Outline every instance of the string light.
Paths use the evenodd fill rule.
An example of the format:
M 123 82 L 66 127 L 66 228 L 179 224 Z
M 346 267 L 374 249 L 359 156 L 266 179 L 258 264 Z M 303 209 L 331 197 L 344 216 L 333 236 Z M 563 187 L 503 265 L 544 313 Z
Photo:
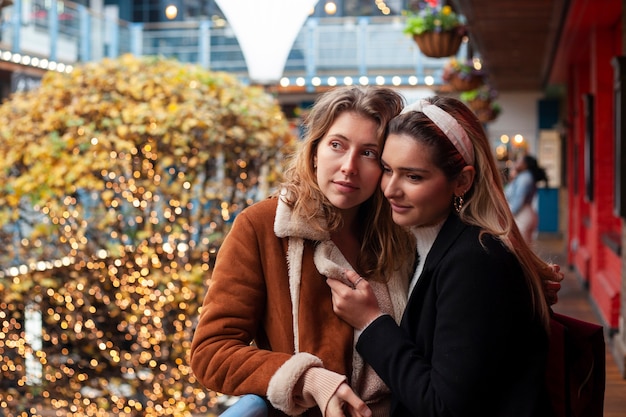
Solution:
M 165 9 L 165 14 L 167 19 L 172 20 L 176 18 L 178 14 L 178 9 L 175 5 L 171 4 L 169 4 Z
M 324 8 L 325 12 L 329 15 L 333 15 L 336 13 L 337 9 L 337 7 L 334 1 L 331 0 L 326 2 Z

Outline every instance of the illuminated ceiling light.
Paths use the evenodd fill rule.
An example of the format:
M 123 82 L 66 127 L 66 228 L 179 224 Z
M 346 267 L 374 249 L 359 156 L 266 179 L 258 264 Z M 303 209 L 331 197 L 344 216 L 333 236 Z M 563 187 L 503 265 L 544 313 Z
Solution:
M 317 87 L 321 85 L 321 79 L 318 77 L 313 77 L 311 81 L 312 85 Z
M 376 79 L 376 84 L 379 85 L 384 85 L 385 83 L 385 78 L 382 76 L 377 76 Z
M 343 80 L 344 85 L 348 85 L 348 86 L 353 84 L 353 79 L 351 77 L 347 76 L 346 75 Z
M 415 76 L 410 76 L 408 80 L 409 84 L 412 85 L 417 85 L 418 83 L 418 78 Z
M 524 137 L 520 134 L 516 134 L 514 137 L 514 143 L 517 145 L 519 145 L 523 143 L 524 141 Z
M 298 77 L 296 80 L 296 85 L 302 87 L 305 85 L 305 79 L 302 77 Z
M 361 76 L 359 79 L 359 83 L 362 85 L 368 85 L 369 83 L 369 78 L 366 76 Z
M 434 85 L 434 77 L 430 75 L 424 78 L 424 82 L 425 84 L 431 86 L 429 85 Z
M 392 77 L 392 84 L 395 86 L 399 86 L 401 83 L 401 78 L 399 76 L 396 76 Z
M 334 1 L 327 1 L 325 5 L 324 6 L 324 10 L 326 13 L 327 14 L 333 15 L 333 14 L 337 13 L 337 6 Z
M 290 83 L 289 79 L 286 77 L 282 77 L 280 81 L 280 85 L 283 87 L 288 87 Z
M 290 50 L 308 15 L 310 8 L 316 4 L 319 0 L 241 0 L 237 1 L 227 0 L 215 0 L 228 22 L 240 46 L 246 62 L 250 81 L 256 84 L 267 85 L 276 85 L 283 75 L 284 68 Z M 267 26 L 262 30 L 258 30 L 259 21 Z
M 505 144 L 509 143 L 509 136 L 505 134 L 501 135 L 500 139 L 501 143 Z
M 331 77 L 328 78 L 327 82 L 329 86 L 336 86 L 337 84 L 337 80 L 336 78 L 331 76 Z
M 165 15 L 167 19 L 172 20 L 176 18 L 178 13 L 178 10 L 176 6 L 172 4 L 169 5 L 165 7 Z

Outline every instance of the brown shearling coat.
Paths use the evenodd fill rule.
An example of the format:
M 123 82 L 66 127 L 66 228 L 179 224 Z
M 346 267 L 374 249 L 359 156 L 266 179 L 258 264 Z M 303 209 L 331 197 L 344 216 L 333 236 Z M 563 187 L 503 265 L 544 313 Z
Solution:
M 354 330 L 335 315 L 332 309 L 331 292 L 325 281 L 326 277 L 317 270 L 326 268 L 319 263 L 349 267 L 331 242 L 328 234 L 314 231 L 306 221 L 294 219 L 286 205 L 271 197 L 247 208 L 235 218 L 233 227 L 220 248 L 191 346 L 191 367 L 198 380 L 209 389 L 231 395 L 256 394 L 267 398 L 272 406 L 285 411 L 291 415 L 305 413 L 305 409 L 293 402 L 298 393 L 293 389 L 301 375 L 310 367 L 321 366 L 342 375 L 354 377 L 353 366 L 363 366 L 362 358 L 353 358 Z M 391 280 L 388 290 L 394 316 L 399 320 L 405 304 L 408 273 L 405 279 Z M 312 407 L 306 415 L 322 415 L 317 407 Z M 284 415 L 271 408 L 270 415 Z M 335 257 L 338 252 L 340 259 L 323 259 Z

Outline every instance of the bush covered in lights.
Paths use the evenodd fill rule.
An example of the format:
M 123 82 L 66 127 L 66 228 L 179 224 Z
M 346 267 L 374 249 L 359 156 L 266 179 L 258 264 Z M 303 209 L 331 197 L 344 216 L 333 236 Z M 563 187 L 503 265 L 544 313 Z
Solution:
M 213 257 L 234 216 L 244 207 L 263 197 L 278 179 L 281 156 L 294 139 L 278 104 L 260 88 L 243 86 L 231 76 L 161 58 L 136 58 L 129 55 L 76 67 L 70 74 L 47 73 L 39 89 L 14 95 L 0 107 L 0 260 L 0 407 L 6 416 L 30 415 L 57 410 L 57 415 L 139 416 L 209 414 L 216 402 L 217 394 L 205 391 L 194 379 L 187 364 L 187 353 L 194 324 L 210 273 Z

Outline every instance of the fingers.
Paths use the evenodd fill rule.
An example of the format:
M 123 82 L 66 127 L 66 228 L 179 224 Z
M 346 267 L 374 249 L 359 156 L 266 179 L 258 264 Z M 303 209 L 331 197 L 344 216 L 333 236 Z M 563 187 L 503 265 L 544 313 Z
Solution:
M 557 264 L 550 264 L 550 268 L 552 269 L 555 280 L 559 282 L 563 280 L 565 276 L 564 273 L 560 271 L 560 266 Z
M 353 289 L 356 289 L 357 285 L 365 278 L 360 277 L 355 281 L 353 283 Z
M 352 286 L 354 289 L 356 286 L 363 278 L 358 275 L 355 271 L 349 270 L 345 270 L 345 276 L 347 280 Z
M 344 382 L 337 390 L 335 394 L 344 404 L 344 408 L 348 413 L 352 417 L 371 417 L 371 411 L 364 401 L 360 399 L 348 385 Z
M 558 291 L 559 291 L 561 287 L 560 283 L 550 283 L 546 285 L 546 292 L 545 290 L 546 300 L 547 300 L 549 305 L 553 305 L 557 303 L 558 301 Z
M 557 291 L 561 289 L 561 283 L 559 282 L 554 281 L 550 281 L 545 284 L 547 290 L 552 290 Z

